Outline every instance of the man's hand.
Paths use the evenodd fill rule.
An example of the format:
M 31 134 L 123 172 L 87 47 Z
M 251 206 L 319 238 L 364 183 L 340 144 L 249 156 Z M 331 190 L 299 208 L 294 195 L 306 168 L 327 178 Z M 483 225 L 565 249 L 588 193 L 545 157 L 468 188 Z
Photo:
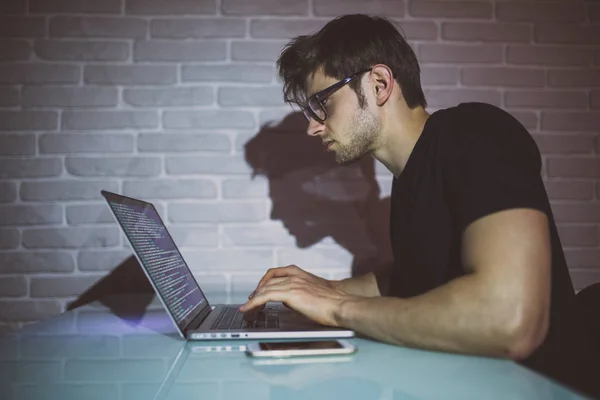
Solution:
M 249 297 L 249 301 L 239 309 L 244 313 L 261 307 L 269 301 L 282 302 L 291 308 L 314 321 L 327 326 L 339 326 L 338 317 L 341 303 L 354 297 L 338 288 L 334 282 L 316 276 L 305 271 L 294 265 L 270 269 L 260 281 L 256 289 Z

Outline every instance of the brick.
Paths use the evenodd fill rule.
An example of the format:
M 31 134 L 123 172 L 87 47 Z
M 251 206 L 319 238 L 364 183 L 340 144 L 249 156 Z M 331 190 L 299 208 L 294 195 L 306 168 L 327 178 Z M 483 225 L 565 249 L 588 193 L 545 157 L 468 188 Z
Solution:
M 29 9 L 31 13 L 41 13 L 45 14 L 54 13 L 75 13 L 98 14 L 121 14 L 121 0 L 104 0 L 100 2 L 93 0 L 55 0 L 51 1 L 43 0 L 29 0 Z
M 244 246 L 290 246 L 294 245 L 294 238 L 288 234 L 281 225 L 270 225 L 264 226 L 262 225 L 258 227 L 225 227 L 223 234 L 223 243 L 225 247 Z
M 221 0 L 221 10 L 223 14 L 228 15 L 307 15 L 308 13 L 308 0 L 246 0 L 242 1 L 234 0 Z
M 30 38 L 40 38 L 45 36 L 46 32 L 46 25 L 45 18 L 41 17 L 11 16 L 10 17 L 2 16 L 0 18 L 0 37 L 8 37 L 13 38 L 17 37 Z
M 197 39 L 220 38 L 243 38 L 246 34 L 246 23 L 244 19 L 233 18 L 199 19 L 192 19 L 188 18 L 184 19 L 156 19 L 151 22 L 150 29 L 152 38 L 175 39 Z
M 255 127 L 254 117 L 251 113 L 246 111 L 220 110 L 200 111 L 165 111 L 163 115 L 163 127 L 169 129 L 218 129 L 222 128 L 229 129 L 250 129 Z
M 334 17 L 346 14 L 359 14 L 384 15 L 387 17 L 404 17 L 405 1 L 401 0 L 374 0 L 376 1 L 364 0 L 334 1 L 326 0 L 315 0 L 314 5 L 314 14 L 317 16 L 325 16 Z
M 567 21 L 579 22 L 585 20 L 585 10 L 582 3 L 571 4 L 571 2 L 519 2 L 503 1 L 496 4 L 496 18 L 500 21 L 518 21 L 529 22 L 552 21 L 552 22 Z
M 420 44 L 418 51 L 418 57 L 420 62 L 439 63 L 458 63 L 462 64 L 469 63 L 501 63 L 503 50 L 501 45 L 489 44 L 483 45 L 466 45 L 436 44 Z
M 596 223 L 600 222 L 600 204 L 592 203 L 575 203 L 573 204 L 553 204 L 552 207 L 556 223 Z
M 557 227 L 563 248 L 572 246 L 574 247 L 585 246 L 596 246 L 598 243 L 598 228 L 594 226 L 574 226 L 562 225 Z
M 461 79 L 463 83 L 468 86 L 472 85 L 479 86 L 493 86 L 516 87 L 542 87 L 545 83 L 545 75 L 543 70 L 539 69 L 526 69 L 498 67 L 467 67 L 462 69 L 462 75 Z
M 225 60 L 227 56 L 226 42 L 221 41 L 183 42 L 173 41 L 137 41 L 134 45 L 134 59 L 138 61 L 216 61 Z
M 66 84 L 71 83 L 79 83 L 80 80 L 81 70 L 79 66 L 72 65 L 50 64 L 40 65 L 24 63 L 13 63 L 9 64 L 0 64 L 0 84 L 35 84 L 62 83 Z
M 426 1 L 416 0 L 409 2 L 409 14 L 414 17 L 443 18 L 492 18 L 492 2 L 470 1 Z
M 62 117 L 62 126 L 63 130 L 91 130 L 114 129 L 154 128 L 158 126 L 159 121 L 157 112 L 151 111 L 124 111 L 120 110 L 114 111 L 64 111 Z
M 216 14 L 216 4 L 214 0 L 126 0 L 126 6 L 125 10 L 126 14 L 147 15 L 189 15 Z
M 27 13 L 28 5 L 27 0 L 12 0 L 10 1 L 0 2 L 0 15 L 9 14 L 22 14 Z
M 398 19 L 396 20 L 390 19 L 391 22 L 396 24 L 397 29 L 401 32 L 404 38 L 408 40 L 436 40 L 438 37 L 438 28 L 436 23 L 432 21 L 409 21 L 402 19 Z
M 79 200 L 102 200 L 100 190 L 106 190 L 114 192 L 118 191 L 118 183 L 115 181 L 88 181 L 64 180 L 62 181 L 54 181 L 22 182 L 20 193 L 22 199 L 26 201 L 56 201 Z
M 273 62 L 274 63 L 277 59 L 286 43 L 278 41 L 233 41 L 231 51 L 232 51 L 231 56 L 233 60 L 240 61 Z
M 250 36 L 254 38 L 263 39 L 286 39 L 302 35 L 313 34 L 322 28 L 325 23 L 324 21 L 308 19 L 258 19 L 250 21 Z
M 166 157 L 166 168 L 167 174 L 177 175 L 194 174 L 236 174 L 249 175 L 251 171 L 248 165 L 242 157 L 238 156 L 174 156 L 170 157 Z
M 325 268 L 329 269 L 336 268 L 346 268 L 354 263 L 352 254 L 342 248 L 337 249 L 331 248 L 314 248 L 308 249 L 286 248 L 277 250 L 276 256 L 279 265 L 288 265 L 293 264 L 298 265 L 303 268 L 305 267 L 316 268 Z
M 218 245 L 218 241 L 219 235 L 217 226 L 205 226 L 183 227 L 175 227 L 171 226 L 169 229 L 174 241 L 178 247 L 203 248 L 216 248 Z M 204 291 L 204 282 L 201 282 L 202 288 Z
M 0 155 L 7 155 L 11 156 L 24 155 L 34 155 L 36 146 L 35 141 L 36 139 L 34 135 L 26 134 L 4 134 L 0 136 Z
M 233 249 L 219 250 L 188 250 L 184 251 L 184 257 L 193 272 L 210 271 L 221 271 L 236 272 L 234 271 L 244 272 L 250 270 L 258 271 L 264 273 L 266 269 L 273 265 L 273 254 L 272 250 L 252 250 L 248 249 L 240 250 Z M 234 272 L 233 279 L 238 275 Z
M 193 199 L 208 198 L 217 198 L 217 188 L 214 182 L 208 180 L 200 179 L 196 180 L 192 179 L 160 179 L 162 180 L 144 181 L 125 181 L 123 184 L 123 191 L 124 195 L 136 198 L 151 199 L 176 199 L 189 198 Z
M 529 107 L 538 109 L 541 108 L 555 108 L 568 109 L 570 108 L 579 109 L 587 107 L 587 95 L 584 91 L 532 90 L 507 90 L 504 95 L 504 99 L 506 107 Z
M 565 251 L 565 255 L 569 268 L 587 268 L 599 266 L 600 255 L 600 251 L 596 249 L 569 249 Z
M 542 111 L 542 128 L 549 130 L 587 131 L 597 131 L 600 127 L 600 112 L 588 112 L 584 111 L 576 112 L 568 112 L 554 111 L 550 112 Z
M 52 111 L 0 111 L 0 130 L 17 131 L 40 130 L 53 130 L 57 129 L 58 119 L 57 113 Z
M 552 87 L 563 87 L 572 88 L 579 87 L 583 88 L 600 87 L 600 72 L 596 69 L 590 69 L 583 68 L 579 69 L 550 70 L 548 70 L 548 85 Z
M 268 183 L 268 179 L 261 177 L 257 177 L 250 181 L 246 179 L 227 179 L 222 182 L 222 195 L 224 199 L 259 199 L 267 197 L 269 192 Z
M 585 66 L 590 64 L 593 59 L 593 53 L 591 49 L 581 48 L 547 47 L 524 45 L 520 46 L 514 45 L 509 45 L 507 51 L 507 61 L 509 64 L 528 65 L 565 66 L 576 66 L 580 65 Z
M 55 382 L 60 379 L 61 370 L 60 372 L 61 365 L 60 361 L 46 360 L 21 360 L 12 362 L 4 362 L 0 363 L 0 368 L 3 372 L 2 383 L 10 383 L 14 388 L 16 393 L 17 385 L 14 383 L 22 383 L 34 384 Z M 34 304 L 33 302 L 24 300 L 22 301 L 12 301 L 10 302 L 19 305 L 13 314 L 18 314 L 17 310 L 24 309 L 28 310 L 32 307 L 21 307 L 21 305 Z M 37 319 L 23 320 L 15 319 L 14 322 L 21 321 L 23 326 L 35 321 Z M 1 303 L 0 307 L 3 307 L 5 303 Z M 35 302 L 36 305 L 41 302 Z M 46 316 L 51 316 L 51 313 Z M 15 323 L 13 326 L 17 326 Z
M 49 33 L 50 37 L 85 38 L 127 38 L 141 39 L 146 38 L 147 30 L 147 23 L 144 19 L 117 17 L 87 17 L 65 16 L 50 17 Z
M 151 88 L 124 89 L 123 94 L 123 98 L 125 102 L 133 106 L 148 107 L 190 106 L 205 106 L 213 104 L 214 100 L 213 88 L 207 87 L 164 88 L 157 89 Z
M 596 282 L 600 282 L 600 269 L 596 263 L 595 268 L 580 269 L 574 268 L 569 270 L 573 284 L 574 290 L 578 291 Z
M 66 207 L 66 220 L 69 225 L 77 225 L 93 223 L 111 223 L 115 221 L 107 205 L 105 204 L 86 204 L 84 205 L 70 205 Z
M 522 111 L 512 110 L 506 110 L 514 117 L 527 129 L 534 130 L 538 128 L 538 115 L 534 112 Z
M 29 249 L 44 248 L 59 248 L 72 249 L 96 247 L 109 247 L 118 245 L 120 238 L 118 228 L 98 227 L 71 227 L 67 228 L 52 228 L 30 229 L 24 229 L 22 241 L 23 246 Z
M 231 280 L 232 278 L 232 292 L 241 294 L 245 294 L 246 296 L 256 289 L 256 287 L 263 275 L 258 273 L 248 274 L 242 273 L 240 274 L 233 274 Z M 265 272 L 268 267 L 265 267 Z
M 20 90 L 14 87 L 0 87 L 0 107 L 7 107 L 16 106 L 20 105 L 21 101 L 21 95 Z
M 2 50 L 0 53 L 0 61 L 24 61 L 29 60 L 32 54 L 32 50 L 31 46 L 27 41 L 23 40 L 0 40 L 0 47 Z
M 60 314 L 62 311 L 61 303 L 53 300 L 12 300 L 8 301 L 0 301 L 0 320 L 8 322 L 21 321 L 36 321 Z M 36 375 L 52 381 L 52 376 L 57 378 L 60 371 L 59 365 L 54 365 L 47 362 L 43 363 L 48 367 L 45 374 L 38 368 L 32 368 L 30 372 L 36 371 L 37 373 L 32 375 L 26 374 L 27 375 L 17 374 L 22 379 L 15 379 L 14 381 L 22 380 L 26 376 L 28 382 Z M 26 364 L 20 364 L 22 368 L 26 368 Z M 50 371 L 56 371 L 51 374 Z M 5 371 L 7 369 L 1 368 Z
M 288 118 L 293 118 L 294 120 L 292 125 L 295 131 L 305 132 L 307 127 L 307 121 L 303 114 L 295 114 L 293 112 L 288 105 L 288 107 L 276 109 L 271 109 L 259 112 L 259 126 L 263 127 L 268 126 L 272 127 L 283 123 Z M 245 137 L 246 142 L 256 135 L 256 132 L 251 132 L 249 136 Z M 244 152 L 243 143 L 241 147 L 235 147 L 240 151 Z M 298 118 L 294 117 L 298 115 Z M 240 140 L 244 138 L 239 138 Z
M 150 85 L 171 84 L 177 82 L 177 68 L 173 66 L 128 65 L 109 65 L 111 66 L 87 65 L 84 71 L 84 79 L 85 83 L 92 84 L 127 85 Z
M 62 172 L 62 163 L 60 159 L 54 158 L 4 158 L 0 160 L 0 178 L 8 178 L 12 179 L 23 178 L 34 178 L 59 176 Z
M 431 107 L 448 107 L 457 105 L 464 102 L 482 102 L 499 106 L 502 106 L 502 96 L 500 92 L 496 90 L 463 89 L 426 89 L 425 93 L 428 105 Z
M 550 178 L 556 177 L 561 178 L 587 178 L 592 179 L 600 177 L 600 160 L 590 157 L 570 157 L 566 158 L 548 158 L 546 162 L 547 174 Z
M 12 182 L 0 182 L 0 203 L 10 203 L 15 201 L 17 197 L 17 188 L 16 183 Z
M 183 82 L 195 82 L 199 81 L 216 82 L 226 81 L 233 83 L 237 82 L 258 83 L 262 83 L 271 82 L 275 76 L 273 67 L 266 65 L 241 64 L 235 65 L 228 64 L 224 65 L 182 65 L 182 78 Z
M 565 44 L 598 45 L 600 44 L 600 26 L 594 25 L 564 24 L 540 24 L 535 26 L 534 35 L 536 41 L 542 43 Z
M 134 149 L 134 138 L 132 134 L 111 134 L 107 133 L 95 134 L 75 134 L 59 133 L 57 134 L 44 134 L 39 137 L 39 151 L 43 154 L 60 154 L 83 153 L 131 153 Z
M 0 225 L 32 225 L 55 224 L 61 224 L 63 221 L 63 213 L 62 206 L 56 205 L 38 205 L 34 206 L 24 205 L 5 205 L 0 207 Z
M 592 108 L 600 108 L 600 90 L 592 90 L 590 96 L 590 104 Z
M 170 203 L 168 209 L 169 221 L 176 223 L 205 223 L 228 222 L 253 222 L 265 220 L 267 216 L 265 203 L 261 201 L 259 202 L 249 202 L 223 203 L 219 202 L 195 204 L 177 203 Z
M 33 252 L 28 250 L 27 252 L 10 252 L 0 253 L 0 273 L 4 274 L 47 273 L 70 273 L 74 271 L 75 266 L 73 258 L 70 253 L 53 251 L 51 252 Z
M 87 87 L 34 87 L 28 86 L 23 88 L 23 106 L 28 107 L 70 107 L 74 108 L 79 107 L 115 107 L 118 103 L 118 98 L 119 94 L 117 88 Z
M 19 247 L 20 238 L 20 234 L 18 230 L 13 228 L 9 228 L 7 229 L 0 229 L 0 249 L 13 249 Z M 4 267 L 1 263 L 0 265 L 0 269 Z M 3 255 L 0 253 L 0 257 Z
M 86 41 L 64 40 L 40 40 L 35 43 L 34 49 L 37 56 L 42 59 L 47 60 L 93 61 L 126 61 L 129 57 L 129 44 L 125 42 L 107 41 Z
M 26 278 L 21 276 L 19 277 L 8 277 L 0 278 L 0 297 L 22 297 L 27 295 L 27 283 Z
M 421 81 L 422 85 L 441 85 L 448 84 L 452 85 L 458 83 L 459 77 L 459 69 L 455 67 L 424 66 L 421 69 Z
M 183 133 L 162 133 L 158 134 L 150 133 L 143 133 L 138 135 L 138 151 L 145 152 L 198 152 L 196 151 L 207 152 L 228 153 L 231 149 L 231 144 L 229 138 L 223 134 L 205 134 Z
M 54 298 L 79 296 L 87 290 L 94 286 L 101 278 L 100 276 L 67 276 L 63 277 L 34 277 L 31 279 L 30 296 L 33 298 L 47 297 Z M 73 341 L 71 341 L 71 345 L 74 345 Z
M 132 252 L 128 250 L 111 250 L 95 251 L 83 250 L 78 252 L 77 262 L 79 272 L 80 271 L 106 271 L 115 269 L 130 257 L 133 257 Z
M 590 154 L 594 152 L 595 144 L 595 135 L 567 135 L 545 134 L 534 134 L 533 136 L 542 154 Z
M 494 22 L 490 23 L 448 22 L 441 25 L 442 38 L 448 40 L 471 41 L 496 42 L 506 43 L 515 42 L 530 42 L 532 37 L 532 31 L 530 26 L 523 24 L 501 23 Z
M 283 106 L 284 104 L 282 92 L 282 88 L 278 86 L 264 86 L 246 87 L 228 86 L 226 87 L 221 87 L 218 91 L 218 103 L 222 106 L 228 107 L 245 106 L 263 106 L 267 107 L 274 106 Z
M 146 177 L 159 175 L 161 171 L 161 159 L 157 157 L 141 157 L 137 156 L 133 157 L 67 157 L 65 161 L 66 171 L 75 176 L 94 177 L 117 176 Z

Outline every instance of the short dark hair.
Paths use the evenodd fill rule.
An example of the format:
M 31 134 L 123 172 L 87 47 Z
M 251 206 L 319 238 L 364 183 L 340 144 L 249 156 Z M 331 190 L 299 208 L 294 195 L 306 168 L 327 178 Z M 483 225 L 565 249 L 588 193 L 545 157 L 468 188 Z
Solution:
M 377 64 L 385 64 L 390 68 L 401 89 L 402 93 L 409 108 L 427 105 L 420 81 L 420 68 L 415 54 L 398 29 L 387 18 L 357 14 L 338 17 L 327 23 L 317 34 L 298 36 L 286 45 L 277 61 L 279 75 L 284 84 L 284 100 L 304 108 L 306 104 L 306 81 L 309 76 L 321 68 L 327 76 L 342 79 L 364 69 L 368 69 Z M 365 103 L 359 79 L 350 82 L 350 86 L 357 94 L 361 108 Z

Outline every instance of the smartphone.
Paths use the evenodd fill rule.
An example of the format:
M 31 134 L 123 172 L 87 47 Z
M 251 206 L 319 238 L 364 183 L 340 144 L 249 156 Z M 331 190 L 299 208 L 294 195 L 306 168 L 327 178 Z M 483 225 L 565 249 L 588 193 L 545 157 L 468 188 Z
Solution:
M 301 341 L 279 342 L 259 342 L 247 344 L 246 353 L 251 356 L 256 357 L 279 357 L 306 356 L 341 354 L 350 354 L 356 352 L 356 347 L 346 340 L 325 340 L 321 341 Z

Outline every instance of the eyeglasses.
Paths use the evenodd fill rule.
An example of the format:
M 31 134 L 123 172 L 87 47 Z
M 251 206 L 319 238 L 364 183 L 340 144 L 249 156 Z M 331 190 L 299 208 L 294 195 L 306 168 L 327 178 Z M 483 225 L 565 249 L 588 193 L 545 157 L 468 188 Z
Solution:
M 303 112 L 305 116 L 309 121 L 312 118 L 320 123 L 324 123 L 327 118 L 327 112 L 325 106 L 325 102 L 328 97 L 360 75 L 371 70 L 370 68 L 358 72 L 337 82 L 334 84 L 316 93 L 309 98 Z

